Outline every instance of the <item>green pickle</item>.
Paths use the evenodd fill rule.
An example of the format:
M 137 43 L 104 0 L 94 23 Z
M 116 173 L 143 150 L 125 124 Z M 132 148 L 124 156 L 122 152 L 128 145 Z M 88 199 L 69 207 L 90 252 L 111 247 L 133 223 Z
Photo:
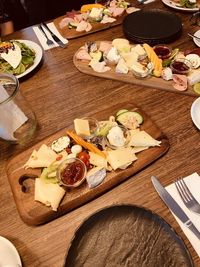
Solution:
M 196 83 L 193 87 L 194 92 L 200 95 L 200 82 Z

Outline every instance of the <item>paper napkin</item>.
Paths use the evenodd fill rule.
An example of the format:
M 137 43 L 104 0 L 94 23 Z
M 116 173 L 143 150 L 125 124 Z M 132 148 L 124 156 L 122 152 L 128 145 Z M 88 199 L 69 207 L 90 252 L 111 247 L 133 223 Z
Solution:
M 43 28 L 47 35 L 49 39 L 53 41 L 54 43 L 54 45 L 50 46 L 47 45 L 46 40 L 47 42 L 46 38 L 39 28 L 37 26 L 33 26 L 33 29 L 44 50 L 47 50 L 56 47 L 60 46 L 53 40 L 53 39 L 51 35 L 48 30 L 43 27 Z M 62 37 L 60 33 L 58 31 L 53 22 L 49 23 L 47 25 L 52 32 L 65 44 L 69 43 L 67 39 Z
M 200 214 L 197 214 L 191 211 L 185 206 L 178 193 L 174 183 L 170 185 L 165 188 L 180 206 L 191 220 L 198 230 L 200 231 Z M 193 195 L 200 204 L 200 176 L 196 173 L 194 173 L 184 178 L 184 180 Z M 183 223 L 172 213 L 177 221 L 193 247 L 196 251 L 199 257 L 200 257 L 200 241 Z
M 20 108 L 11 100 L 7 103 L 3 104 L 0 108 L 0 137 L 6 140 L 15 141 L 16 139 L 13 134 L 19 128 L 25 123 L 28 119 Z M 8 94 L 2 85 L 0 85 L 1 88 L 0 101 L 5 101 L 3 100 L 8 99 L 9 95 Z

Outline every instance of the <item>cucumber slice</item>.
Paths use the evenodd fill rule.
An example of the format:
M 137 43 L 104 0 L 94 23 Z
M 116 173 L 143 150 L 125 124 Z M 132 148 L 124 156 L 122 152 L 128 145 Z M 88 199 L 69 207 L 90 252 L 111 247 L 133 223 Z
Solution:
M 68 24 L 68 28 L 72 29 L 73 28 L 77 28 L 78 24 L 77 22 L 71 22 Z
M 94 52 L 90 52 L 90 57 L 91 55 L 92 59 L 94 59 L 100 62 L 103 61 L 103 52 L 101 51 L 96 51 Z
M 117 121 L 121 124 L 130 129 L 135 129 L 135 119 L 137 120 L 138 124 L 142 124 L 144 120 L 141 114 L 135 111 L 126 111 L 128 112 L 124 112 L 117 116 L 116 121 Z
M 200 94 L 200 82 L 199 82 L 197 83 L 193 86 L 193 88 L 194 92 L 198 94 Z
M 119 110 L 116 114 L 116 118 L 117 117 L 121 114 L 128 111 L 127 109 L 123 109 Z

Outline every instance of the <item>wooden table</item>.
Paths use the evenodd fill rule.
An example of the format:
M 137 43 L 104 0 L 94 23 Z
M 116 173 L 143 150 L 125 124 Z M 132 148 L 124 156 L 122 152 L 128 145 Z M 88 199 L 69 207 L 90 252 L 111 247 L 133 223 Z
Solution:
M 67 49 L 56 48 L 44 52 L 43 65 L 33 76 L 20 82 L 21 89 L 36 113 L 37 119 L 40 126 L 35 137 L 24 147 L 0 144 L 0 168 L 1 172 L 0 187 L 0 235 L 9 239 L 17 247 L 23 262 L 23 266 L 58 267 L 63 265 L 66 252 L 75 231 L 82 221 L 91 214 L 101 208 L 114 203 L 129 203 L 145 207 L 154 211 L 167 221 L 183 239 L 192 256 L 195 266 L 200 266 L 200 260 L 169 210 L 161 200 L 153 187 L 150 179 L 151 175 L 157 175 L 164 186 L 173 182 L 177 177 L 186 176 L 196 171 L 200 173 L 198 149 L 200 145 L 199 130 L 193 125 L 190 115 L 190 108 L 195 98 L 141 86 L 137 86 L 90 76 L 81 73 L 73 66 L 72 57 L 76 50 L 88 40 L 111 40 L 115 37 L 123 37 L 121 25 L 100 32 L 70 41 Z M 152 118 L 168 137 L 170 142 L 170 149 L 167 154 L 145 169 L 113 189 L 94 200 L 51 222 L 44 225 L 35 227 L 27 226 L 19 217 L 5 172 L 5 166 L 10 157 L 31 146 L 47 136 L 63 128 L 76 117 L 91 116 L 95 112 L 108 107 L 112 103 L 122 102 L 127 100 L 133 101 L 141 107 Z M 196 28 L 189 25 L 189 13 L 176 13 L 183 18 L 184 31 L 181 38 L 171 45 L 183 48 L 195 46 L 186 34 L 188 30 L 195 32 Z M 28 39 L 39 43 L 31 27 L 11 35 L 13 39 Z M 158 7 L 168 10 L 163 4 L 158 2 L 144 6 L 145 8 Z

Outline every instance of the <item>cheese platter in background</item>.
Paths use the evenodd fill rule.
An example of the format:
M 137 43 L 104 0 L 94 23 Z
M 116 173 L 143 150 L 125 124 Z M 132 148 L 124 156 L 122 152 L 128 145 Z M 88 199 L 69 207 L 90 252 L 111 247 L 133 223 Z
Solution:
M 49 137 L 10 160 L 7 166 L 7 173 L 15 201 L 20 215 L 23 221 L 31 225 L 38 225 L 49 221 L 62 215 L 96 197 L 125 180 L 132 175 L 141 170 L 161 156 L 169 150 L 169 143 L 167 138 L 140 108 L 136 108 L 135 104 L 124 103 L 115 105 L 104 111 L 94 114 L 92 118 L 96 118 L 98 125 L 98 135 L 92 136 L 90 131 L 90 137 L 85 131 L 83 125 L 88 123 L 88 118 L 74 120 L 74 126 L 64 129 Z M 75 182 L 69 174 L 69 172 L 74 172 L 74 167 L 79 176 Z M 136 128 L 128 131 L 129 123 L 134 124 Z M 139 123 L 131 117 L 129 118 L 130 114 L 137 116 Z M 84 163 L 83 170 L 80 165 L 80 161 Z M 126 129 L 125 133 L 121 131 L 121 127 Z M 109 119 L 107 114 L 112 115 Z M 127 131 L 130 132 L 128 136 Z
M 169 45 L 157 45 L 152 47 L 146 43 L 142 44 L 131 44 L 127 39 L 117 38 L 111 42 L 107 41 L 89 42 L 84 44 L 75 54 L 73 60 L 74 64 L 81 72 L 92 75 L 135 84 L 146 85 L 150 88 L 152 87 L 174 92 L 195 96 L 199 95 L 200 77 L 200 48 L 185 51 L 181 51 L 178 47 L 172 49 Z
M 87 4 L 83 5 L 79 11 L 72 10 L 71 12 L 67 12 L 66 15 L 59 17 L 54 20 L 54 24 L 61 35 L 65 38 L 69 39 L 76 38 L 82 36 L 102 30 L 121 24 L 126 15 L 139 10 L 138 8 L 132 7 L 128 1 L 120 0 L 111 0 L 113 1 L 108 1 L 104 5 L 100 4 Z

